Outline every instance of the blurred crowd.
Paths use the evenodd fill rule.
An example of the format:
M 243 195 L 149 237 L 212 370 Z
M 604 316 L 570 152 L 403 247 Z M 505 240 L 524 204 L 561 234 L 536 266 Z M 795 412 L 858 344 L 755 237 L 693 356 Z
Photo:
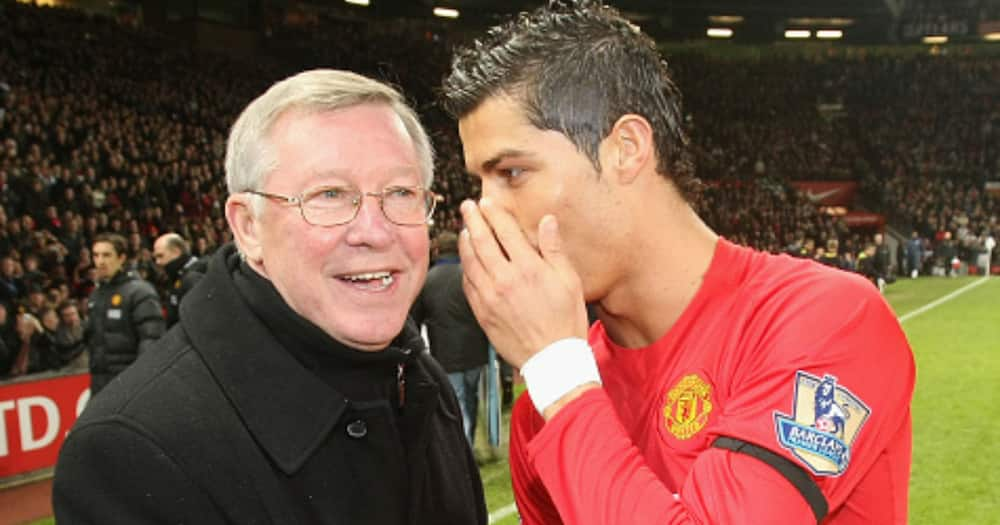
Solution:
M 264 54 L 249 63 L 186 48 L 160 35 L 73 10 L 39 7 L 0 0 L 0 159 L 0 343 L 0 376 L 80 364 L 80 322 L 88 316 L 86 299 L 97 283 L 89 249 L 98 232 L 117 232 L 129 239 L 129 267 L 162 288 L 162 271 L 153 263 L 152 242 L 160 233 L 175 232 L 190 241 L 194 255 L 207 255 L 231 238 L 221 209 L 226 196 L 223 168 L 226 134 L 239 109 L 270 83 L 294 71 L 320 66 L 350 69 L 398 84 L 421 112 L 438 152 L 434 190 L 441 195 L 432 230 L 459 230 L 458 203 L 478 193 L 477 181 L 466 175 L 455 125 L 436 105 L 436 90 L 448 65 L 450 46 L 447 33 L 407 21 L 376 24 L 314 20 L 304 26 L 268 31 Z M 1000 237 L 1000 198 L 983 190 L 986 180 L 1000 180 L 1000 61 L 978 56 L 877 55 L 860 52 L 821 56 L 723 57 L 681 50 L 669 59 L 683 93 L 699 176 L 707 183 L 696 204 L 708 223 L 726 238 L 771 252 L 823 259 L 836 252 L 838 266 L 865 273 L 867 252 L 885 252 L 871 231 L 855 232 L 790 186 L 790 180 L 856 180 L 862 184 L 862 205 L 885 216 L 904 236 L 916 232 L 917 242 L 905 242 L 891 258 L 892 272 L 911 274 L 905 247 L 920 245 L 920 273 L 928 273 L 952 253 L 969 264 L 982 254 L 987 237 Z M 36 341 L 46 352 L 20 353 L 26 341 Z

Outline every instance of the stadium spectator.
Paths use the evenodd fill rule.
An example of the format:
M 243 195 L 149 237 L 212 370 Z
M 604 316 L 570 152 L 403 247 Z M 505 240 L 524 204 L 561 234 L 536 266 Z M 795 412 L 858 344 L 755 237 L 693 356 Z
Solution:
M 45 330 L 37 317 L 29 312 L 24 312 L 16 315 L 15 324 L 16 342 L 14 346 L 14 355 L 8 376 L 14 377 L 36 372 L 40 372 L 51 368 L 51 352 L 50 341 L 45 335 Z
M 16 341 L 13 325 L 12 316 L 8 314 L 8 309 L 5 303 L 0 302 L 0 379 L 7 378 L 10 374 L 15 359 L 18 353 L 19 348 Z
M 71 370 L 89 370 L 89 356 L 86 350 L 84 335 L 84 325 L 76 304 L 71 301 L 63 301 L 58 307 L 55 327 L 50 329 L 52 336 L 52 347 L 57 357 L 57 366 Z

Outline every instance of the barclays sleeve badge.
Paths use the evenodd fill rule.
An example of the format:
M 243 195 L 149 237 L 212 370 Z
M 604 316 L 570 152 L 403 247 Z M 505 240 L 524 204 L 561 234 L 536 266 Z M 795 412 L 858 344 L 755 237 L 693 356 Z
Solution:
M 821 378 L 799 370 L 796 375 L 792 416 L 775 411 L 776 430 L 779 443 L 801 461 L 817 475 L 838 476 L 846 470 L 850 460 L 851 446 L 871 413 L 871 409 L 849 390 L 837 384 L 837 377 L 827 374 Z

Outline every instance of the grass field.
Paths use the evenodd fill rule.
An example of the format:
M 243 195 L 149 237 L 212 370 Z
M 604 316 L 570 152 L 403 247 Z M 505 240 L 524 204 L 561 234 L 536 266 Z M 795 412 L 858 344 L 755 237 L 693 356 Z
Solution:
M 1000 457 L 1000 307 L 1000 277 L 981 282 L 979 278 L 950 278 L 904 279 L 886 288 L 886 298 L 900 318 L 917 360 L 918 374 L 913 403 L 914 446 L 910 498 L 910 524 L 915 525 L 975 525 L 1000 524 L 1000 469 L 990 467 L 989 461 Z M 513 497 L 509 484 L 509 470 L 500 450 L 497 461 L 485 464 L 481 469 L 492 524 L 513 525 L 519 522 L 512 506 Z M 964 288 L 965 290 L 929 309 L 923 307 Z
M 910 500 L 910 523 L 914 525 L 975 525 L 1000 524 L 1000 469 L 992 468 L 989 462 L 1000 457 L 1000 398 L 1000 277 L 982 281 L 978 278 L 923 278 L 916 280 L 902 280 L 888 287 L 885 295 L 901 320 L 917 359 L 918 377 L 913 403 L 914 445 Z M 477 445 L 477 455 L 483 463 L 481 471 L 492 524 L 513 525 L 519 522 L 514 510 L 507 463 L 505 434 L 501 447 L 495 451 Z M 925 307 L 956 292 L 952 297 L 929 308 Z M 32 525 L 51 524 L 51 519 Z M 485 436 L 480 435 L 479 443 L 485 443 Z M 504 435 L 508 428 L 505 420 Z

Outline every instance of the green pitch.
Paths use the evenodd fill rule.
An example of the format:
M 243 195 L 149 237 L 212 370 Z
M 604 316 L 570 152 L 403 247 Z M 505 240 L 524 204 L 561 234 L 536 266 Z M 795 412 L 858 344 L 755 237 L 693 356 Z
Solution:
M 1000 457 L 1000 300 L 1000 277 L 976 285 L 980 278 L 942 278 L 928 277 L 915 280 L 903 279 L 887 288 L 885 297 L 899 316 L 917 359 L 917 383 L 913 401 L 914 446 L 910 498 L 910 524 L 915 525 L 965 524 L 976 525 L 1000 522 L 1000 469 L 991 466 L 990 461 Z M 478 446 L 477 455 L 485 460 L 481 470 L 485 485 L 487 504 L 496 525 L 518 524 L 516 513 L 510 513 L 513 499 L 504 449 L 494 452 Z M 964 291 L 921 313 L 914 312 L 967 286 Z

